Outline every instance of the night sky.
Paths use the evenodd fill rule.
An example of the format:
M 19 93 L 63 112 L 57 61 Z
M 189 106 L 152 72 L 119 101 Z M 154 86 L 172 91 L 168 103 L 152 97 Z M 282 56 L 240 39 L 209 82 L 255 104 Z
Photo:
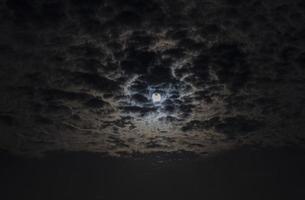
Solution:
M 167 166 L 175 166 L 180 164 L 165 164 L 172 160 L 184 160 L 188 165 L 177 169 L 191 171 L 195 165 L 206 166 L 205 162 L 226 165 L 226 154 L 234 160 L 234 152 L 239 152 L 235 159 L 247 159 L 242 152 L 258 152 L 255 160 L 263 165 L 271 156 L 264 156 L 266 151 L 276 155 L 275 163 L 285 162 L 291 156 L 300 171 L 305 162 L 305 1 L 298 0 L 136 0 L 0 0 L 0 150 L 3 162 L 12 162 L 11 167 L 17 163 L 15 156 L 24 159 L 44 159 L 55 152 L 91 154 L 102 156 L 122 162 L 135 158 L 146 159 L 144 168 L 152 169 L 149 163 L 162 163 Z M 267 173 L 278 164 L 267 164 Z M 293 164 L 288 168 L 284 167 L 280 171 L 293 171 Z M 201 159 L 198 165 L 188 160 Z M 257 171 L 256 167 L 249 167 L 250 172 Z M 233 166 L 229 173 L 238 173 Z M 286 155 L 281 162 L 281 151 Z M 218 155 L 221 161 L 213 161 Z M 113 165 L 114 160 L 104 162 Z M 262 166 L 258 172 L 265 173 Z M 162 98 L 154 101 L 154 96 Z M 196 167 L 198 174 L 204 176 Z M 66 161 L 68 167 L 72 162 Z M 105 199 L 98 197 L 91 199 Z

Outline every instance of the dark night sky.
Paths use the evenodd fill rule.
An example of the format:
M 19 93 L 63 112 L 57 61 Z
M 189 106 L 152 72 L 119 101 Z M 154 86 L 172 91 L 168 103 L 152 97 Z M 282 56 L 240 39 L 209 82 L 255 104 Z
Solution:
M 106 199 L 203 199 L 194 197 L 201 196 L 205 199 L 294 199 L 305 191 L 305 0 L 80 0 L 0 0 L 0 191 L 0 199 L 8 200 L 29 199 Z M 152 94 L 161 94 L 161 102 L 153 102 Z
M 305 50 L 304 0 L 292 1 L 274 0 L 264 1 L 218 0 L 182 0 L 172 1 L 150 0 L 146 1 L 102 0 L 43 1 L 39 0 L 1 0 L 0 29 L 0 86 L 1 96 L 0 100 L 1 148 L 11 152 L 35 155 L 54 150 L 101 152 L 116 155 L 139 153 L 186 151 L 205 154 L 239 148 L 243 146 L 268 147 L 279 147 L 289 145 L 304 146 L 305 112 Z M 150 97 L 155 91 L 162 95 L 161 103 L 155 105 Z

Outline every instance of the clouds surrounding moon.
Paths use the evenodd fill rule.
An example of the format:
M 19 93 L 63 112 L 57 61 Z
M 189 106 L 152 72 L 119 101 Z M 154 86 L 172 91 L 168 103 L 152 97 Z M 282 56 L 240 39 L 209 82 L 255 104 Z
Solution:
M 302 0 L 285 3 L 280 0 L 253 0 L 245 2 L 237 0 L 182 0 L 172 1 L 150 0 L 145 1 L 135 0 L 128 1 L 120 0 L 72 0 L 68 1 L 8 0 L 0 3 L 0 122 L 1 126 L 0 143 L 1 148 L 14 152 L 34 154 L 57 150 L 101 152 L 113 155 L 131 154 L 137 152 L 146 153 L 163 151 L 167 152 L 188 151 L 196 153 L 208 153 L 250 145 L 259 148 L 282 145 L 304 145 L 305 111 L 305 50 L 304 2 Z M 155 106 L 152 100 L 153 92 L 158 92 L 162 98 L 159 106 Z

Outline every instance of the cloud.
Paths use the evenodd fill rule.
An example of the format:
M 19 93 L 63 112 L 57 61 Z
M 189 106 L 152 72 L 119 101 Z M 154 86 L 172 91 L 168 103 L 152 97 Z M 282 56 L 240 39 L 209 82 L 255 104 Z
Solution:
M 103 152 L 110 154 L 161 151 L 185 151 L 198 153 L 212 151 L 219 151 L 243 144 L 280 145 L 292 141 L 298 145 L 304 136 L 293 127 L 303 128 L 304 114 L 304 26 L 303 3 L 299 1 L 285 4 L 279 1 L 250 1 L 246 4 L 240 0 L 192 1 L 179 0 L 174 2 L 155 0 L 142 1 L 136 0 L 129 1 L 117 0 L 88 1 L 80 0 L 60 1 L 56 0 L 48 1 L 8 0 L 1 5 L 0 24 L 0 89 L 1 93 L 0 104 L 1 126 L 10 132 L 16 133 L 16 139 L 21 146 L 5 146 L 9 149 L 26 153 L 41 152 L 58 149 Z M 151 97 L 154 91 L 161 94 L 160 104 L 153 104 Z

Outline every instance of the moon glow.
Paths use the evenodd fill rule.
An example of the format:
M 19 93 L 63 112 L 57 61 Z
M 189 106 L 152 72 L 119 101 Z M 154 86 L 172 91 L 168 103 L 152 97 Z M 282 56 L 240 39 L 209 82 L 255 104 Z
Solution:
M 152 100 L 154 103 L 158 103 L 161 102 L 161 97 L 160 93 L 153 93 L 152 96 Z

